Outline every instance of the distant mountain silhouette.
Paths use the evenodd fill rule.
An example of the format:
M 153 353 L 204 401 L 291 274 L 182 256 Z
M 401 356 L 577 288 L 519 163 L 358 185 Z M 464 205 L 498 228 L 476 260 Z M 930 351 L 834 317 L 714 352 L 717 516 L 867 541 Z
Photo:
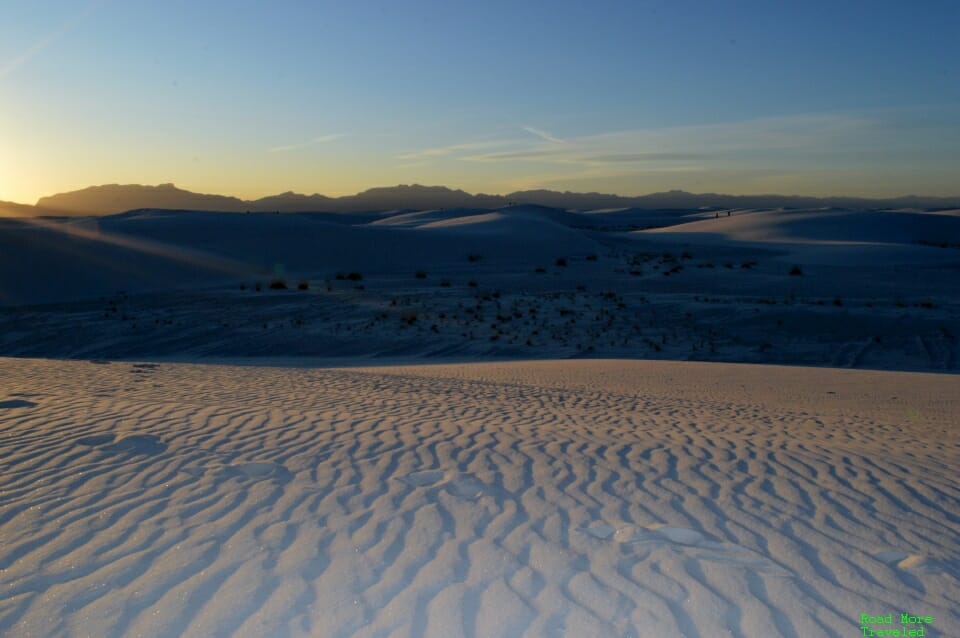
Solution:
M 505 195 L 473 194 L 443 186 L 403 185 L 373 188 L 354 195 L 333 198 L 320 194 L 307 195 L 288 192 L 255 200 L 243 200 L 234 197 L 211 194 L 200 194 L 176 188 L 172 183 L 157 186 L 112 184 L 92 187 L 42 198 L 33 206 L 0 202 L 0 215 L 11 216 L 47 215 L 108 215 L 142 208 L 244 212 L 346 212 L 392 210 L 420 210 L 444 208 L 498 208 L 516 204 L 533 204 L 564 209 L 587 210 L 610 208 L 684 209 L 705 208 L 805 208 L 818 207 L 873 208 L 897 207 L 940 208 L 960 207 L 960 196 L 948 198 L 910 196 L 886 199 L 839 197 L 818 198 L 806 196 L 698 194 L 675 190 L 634 197 L 597 193 L 560 192 L 547 190 L 520 191 Z
M 139 208 L 189 209 L 227 211 L 238 211 L 244 209 L 245 203 L 240 199 L 226 196 L 199 194 L 177 188 L 172 184 L 162 184 L 155 186 L 110 184 L 112 185 L 92 186 L 81 190 L 40 198 L 37 203 L 37 208 L 68 210 L 75 214 L 92 215 L 112 214 Z

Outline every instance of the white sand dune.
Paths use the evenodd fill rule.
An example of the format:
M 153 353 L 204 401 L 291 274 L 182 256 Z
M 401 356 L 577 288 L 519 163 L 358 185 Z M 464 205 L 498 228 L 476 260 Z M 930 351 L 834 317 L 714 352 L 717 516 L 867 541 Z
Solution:
M 865 243 L 910 244 L 922 239 L 932 240 L 960 235 L 960 219 L 946 211 L 927 212 L 923 211 L 767 210 L 763 211 L 738 211 L 731 216 L 714 217 L 707 213 L 706 218 L 649 232 L 656 233 L 713 232 L 730 239 L 745 241 Z
M 181 290 L 236 282 L 245 278 L 291 273 L 300 276 L 337 270 L 371 272 L 405 272 L 429 266 L 433 268 L 463 263 L 469 253 L 483 254 L 485 262 L 513 268 L 532 260 L 550 261 L 562 254 L 583 254 L 599 250 L 595 241 L 542 215 L 519 209 L 479 216 L 462 210 L 372 215 L 355 214 L 265 214 L 201 213 L 185 211 L 137 211 L 109 217 L 62 220 L 0 220 L 0 305 L 59 302 L 94 298 L 120 290 L 136 292 Z
M 802 210 L 763 210 L 759 211 L 738 211 L 728 217 L 721 213 L 719 219 L 709 215 L 703 219 L 642 232 L 646 236 L 674 242 L 684 241 L 696 244 L 731 245 L 764 247 L 788 253 L 791 259 L 801 258 L 808 262 L 859 265 L 892 263 L 904 264 L 921 264 L 942 263 L 944 257 L 924 248 L 925 243 L 932 245 L 946 240 L 960 247 L 960 218 L 942 211 L 933 212 L 900 210 L 894 211 Z
M 499 210 L 450 209 L 414 212 L 294 214 L 238 214 L 179 211 L 136 211 L 110 217 L 51 221 L 0 220 L 0 355 L 79 358 L 162 358 L 287 356 L 336 357 L 555 358 L 580 357 L 682 359 L 934 371 L 960 370 L 960 218 L 940 211 L 738 211 L 714 219 L 709 211 L 645 211 L 633 209 L 578 212 L 513 205 Z M 668 221 L 672 226 L 638 231 L 646 221 Z M 284 279 L 289 291 L 268 290 L 272 279 Z M 352 271 L 363 280 L 344 279 Z M 308 291 L 293 290 L 302 280 Z
M 7 636 L 772 636 L 859 636 L 861 613 L 933 616 L 925 636 L 954 636 L 960 621 L 958 384 L 956 376 L 699 363 L 582 360 L 359 369 L 270 368 L 137 363 L 0 359 L 0 634 Z

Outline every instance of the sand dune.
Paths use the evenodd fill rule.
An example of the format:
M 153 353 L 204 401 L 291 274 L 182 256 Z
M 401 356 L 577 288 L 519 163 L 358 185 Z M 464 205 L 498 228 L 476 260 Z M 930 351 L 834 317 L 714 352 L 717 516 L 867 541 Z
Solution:
M 945 242 L 960 244 L 960 218 L 940 211 L 863 211 L 829 210 L 799 211 L 768 210 L 764 211 L 738 211 L 730 217 L 723 215 L 647 231 L 644 236 L 664 238 L 671 242 L 686 241 L 695 244 L 715 244 L 749 246 L 764 246 L 790 254 L 792 259 L 801 258 L 820 263 L 861 265 L 891 263 L 908 264 L 926 264 L 942 262 L 942 256 L 921 248 Z
M 497 210 L 455 209 L 408 212 L 321 214 L 245 214 L 137 211 L 105 218 L 0 221 L 0 355 L 80 358 L 308 357 L 551 358 L 583 357 L 681 359 L 952 372 L 960 366 L 960 237 L 954 215 L 911 211 L 737 211 L 715 218 L 700 210 L 669 212 L 670 228 L 634 230 L 670 211 L 624 209 L 580 213 L 532 206 L 513 206 Z M 287 290 L 269 290 L 274 279 L 282 280 Z
M 925 636 L 947 636 L 960 620 L 958 387 L 956 375 L 642 360 L 656 358 L 955 371 L 960 354 L 955 214 L 734 210 L 731 216 L 627 209 L 579 213 L 515 205 L 504 209 L 293 215 L 136 211 L 107 218 L 0 222 L 0 353 L 53 359 L 0 359 L 0 635 L 22 636 L 148 635 L 153 636 L 861 636 L 861 614 L 933 616 Z M 481 363 L 417 366 L 411 362 L 452 359 Z M 406 365 L 348 369 L 399 359 Z M 298 367 L 255 367 L 270 360 Z
M 0 302 L 7 305 L 87 299 L 122 290 L 129 292 L 178 290 L 235 282 L 243 278 L 291 273 L 295 276 L 335 270 L 374 272 L 393 272 L 463 262 L 469 253 L 482 253 L 489 262 L 511 265 L 530 259 L 553 260 L 557 254 L 597 251 L 597 246 L 590 238 L 544 219 L 522 214 L 490 215 L 477 221 L 482 225 L 411 223 L 410 214 L 400 213 L 398 224 L 390 225 L 391 216 L 360 216 L 350 213 L 337 215 L 201 213 L 161 211 L 136 211 L 115 216 L 58 221 L 42 220 L 0 220 Z M 414 219 L 431 219 L 431 214 L 416 213 Z M 433 232 L 410 232 L 419 226 Z
M 958 504 L 957 386 L 954 376 L 814 370 L 715 364 L 581 361 L 366 369 L 297 369 L 128 363 L 0 360 L 0 465 L 4 478 L 0 515 L 0 633 L 5 635 L 296 636 L 860 636 L 860 613 L 933 615 L 927 636 L 948 636 L 959 623 Z

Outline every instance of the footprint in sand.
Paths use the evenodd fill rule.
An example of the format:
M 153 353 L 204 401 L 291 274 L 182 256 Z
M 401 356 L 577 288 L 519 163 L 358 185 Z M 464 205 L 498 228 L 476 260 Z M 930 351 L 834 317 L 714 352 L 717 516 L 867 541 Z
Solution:
M 656 534 L 676 544 L 691 546 L 700 546 L 706 540 L 703 534 L 693 529 L 664 526 L 652 526 L 648 528 Z
M 268 462 L 248 462 L 221 466 L 218 470 L 221 478 L 224 479 L 236 478 L 246 480 L 263 480 L 270 479 L 285 483 L 293 479 L 293 475 L 284 465 Z
M 457 476 L 446 485 L 448 492 L 458 497 L 469 500 L 476 500 L 482 497 L 486 492 L 491 487 L 471 475 L 466 474 Z
M 446 480 L 446 473 L 441 470 L 426 470 L 417 472 L 396 479 L 413 487 L 442 487 L 449 493 L 457 497 L 467 500 L 476 500 L 485 495 L 491 487 L 470 474 L 457 474 L 451 480 Z
M 645 526 L 625 525 L 617 527 L 601 522 L 597 522 L 580 529 L 582 533 L 602 541 L 608 541 L 622 545 L 641 544 L 646 547 L 655 546 L 670 547 L 697 560 L 709 561 L 737 567 L 741 567 L 788 576 L 788 572 L 756 552 L 732 543 L 717 542 L 708 539 L 706 535 L 694 529 L 657 524 Z
M 600 540 L 607 540 L 614 536 L 617 531 L 617 528 L 603 523 L 595 523 L 586 528 L 581 529 L 586 534 Z
M 163 453 L 168 446 L 160 440 L 160 438 L 154 435 L 131 435 L 117 440 L 115 443 L 106 446 L 100 449 L 111 452 L 129 452 L 137 454 L 142 454 L 153 455 Z
M 890 566 L 905 570 L 913 570 L 931 573 L 938 573 L 944 571 L 943 566 L 936 561 L 922 555 L 916 554 L 911 554 L 907 552 L 898 550 L 887 550 L 873 554 L 874 558 Z
M 618 543 L 633 543 L 647 541 L 665 541 L 676 544 L 690 546 L 700 546 L 705 540 L 704 535 L 692 529 L 657 525 L 644 526 L 628 525 L 616 527 L 603 523 L 594 523 L 581 531 L 599 540 L 611 540 Z
M 102 451 L 112 453 L 128 453 L 150 455 L 155 455 L 166 451 L 167 445 L 158 437 L 154 435 L 130 435 L 117 439 L 111 434 L 86 436 L 76 441 L 76 444 L 95 447 Z
M 424 487 L 431 486 L 439 482 L 445 478 L 444 472 L 440 470 L 427 470 L 417 472 L 398 478 L 398 480 L 411 486 L 416 487 Z
M 20 399 L 14 399 L 12 400 L 0 401 L 0 409 L 28 408 L 36 407 L 38 404 L 34 402 Z

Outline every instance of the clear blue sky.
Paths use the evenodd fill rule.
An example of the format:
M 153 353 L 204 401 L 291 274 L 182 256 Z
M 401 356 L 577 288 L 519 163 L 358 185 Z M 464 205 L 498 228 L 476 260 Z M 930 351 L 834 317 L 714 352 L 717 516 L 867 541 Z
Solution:
M 912 193 L 960 195 L 960 2 L 941 0 L 911 2 L 735 0 L 484 2 L 437 1 L 367 2 L 72 0 L 8 0 L 0 3 L 0 199 L 31 202 L 39 196 L 94 184 L 174 182 L 185 189 L 253 197 L 289 190 L 342 195 L 373 186 L 418 182 L 500 193 L 527 188 L 590 190 L 634 194 L 677 188 L 700 192 L 889 195 Z

